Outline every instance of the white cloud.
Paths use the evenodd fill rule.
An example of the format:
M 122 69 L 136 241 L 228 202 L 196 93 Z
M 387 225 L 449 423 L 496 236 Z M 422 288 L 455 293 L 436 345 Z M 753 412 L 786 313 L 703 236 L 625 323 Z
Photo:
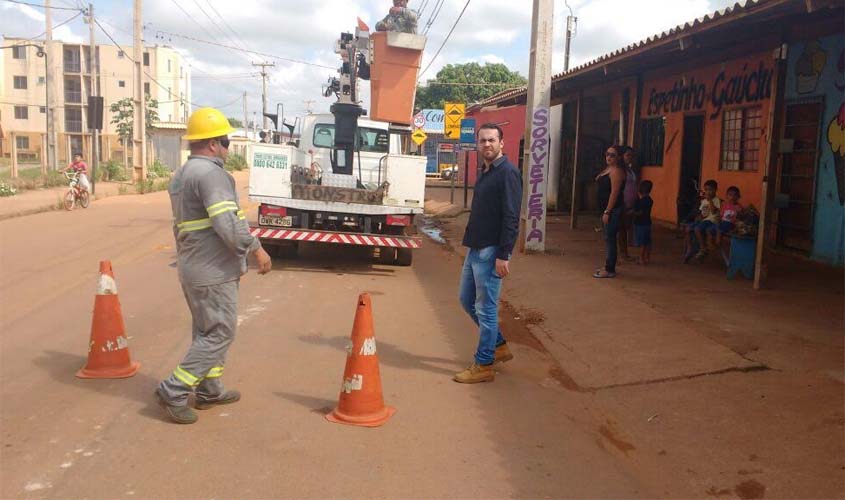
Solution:
M 248 92 L 249 115 L 261 108 L 261 78 L 240 78 L 260 70 L 250 63 L 266 60 L 277 64 L 268 71 L 268 108 L 275 109 L 276 102 L 283 102 L 287 116 L 305 111 L 307 100 L 314 111 L 327 111 L 334 99 L 322 97 L 321 87 L 330 76 L 335 76 L 340 60 L 333 52 L 335 41 L 341 31 L 353 31 L 359 16 L 372 27 L 385 15 L 392 2 L 387 0 L 210 0 L 225 22 L 203 1 L 204 14 L 196 3 L 177 0 L 145 0 L 144 5 L 145 41 L 148 45 L 163 44 L 176 48 L 193 68 L 192 99 L 196 104 L 217 105 L 232 103 L 224 110 L 231 116 L 242 117 L 242 104 L 238 97 Z M 568 0 L 579 20 L 578 33 L 572 40 L 571 63 L 572 67 L 730 4 L 733 0 Z M 433 78 L 445 64 L 471 61 L 501 63 L 527 77 L 532 6 L 530 0 L 476 0 L 470 3 L 447 43 L 421 80 Z M 9 36 L 34 37 L 44 30 L 43 10 L 0 2 L 0 32 Z M 98 0 L 97 11 L 103 24 L 121 44 L 131 45 L 131 10 L 127 0 Z M 428 41 L 422 63 L 424 68 L 445 39 L 465 4 L 464 0 L 446 0 L 428 32 Z M 555 0 L 553 71 L 557 73 L 563 69 L 564 26 L 568 12 L 562 0 Z M 330 67 L 321 68 L 204 44 L 169 35 L 165 32 L 231 45 L 244 46 L 256 51 L 305 61 Z M 55 38 L 71 42 L 86 42 L 88 30 L 80 18 L 56 30 Z M 424 28 L 437 1 L 429 0 L 420 20 L 420 29 Z M 53 22 L 58 23 L 74 14 L 70 11 L 54 11 Z M 368 85 L 365 81 L 361 94 L 365 102 L 369 101 Z M 410 0 L 411 7 L 420 7 L 425 0 Z M 98 30 L 98 41 L 109 43 Z M 187 16 L 176 6 L 176 2 L 187 12 Z M 214 26 L 206 14 L 219 26 Z

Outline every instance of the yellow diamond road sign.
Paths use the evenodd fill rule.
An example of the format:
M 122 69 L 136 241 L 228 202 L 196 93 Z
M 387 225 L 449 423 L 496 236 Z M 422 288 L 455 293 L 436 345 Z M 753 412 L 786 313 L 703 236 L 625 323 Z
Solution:
M 412 134 L 411 137 L 414 142 L 418 145 L 420 145 L 426 140 L 427 136 L 427 135 L 424 131 L 420 129 L 416 129 Z
M 465 116 L 465 104 L 461 103 L 445 103 L 444 110 L 444 134 L 446 138 L 457 139 L 460 137 L 460 122 Z

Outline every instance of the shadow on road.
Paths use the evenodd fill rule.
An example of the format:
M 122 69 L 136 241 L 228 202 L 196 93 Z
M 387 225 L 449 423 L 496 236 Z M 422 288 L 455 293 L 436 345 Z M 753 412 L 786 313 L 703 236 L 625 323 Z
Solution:
M 58 351 L 45 351 L 33 361 L 35 365 L 49 374 L 54 381 L 67 385 L 92 391 L 115 398 L 130 399 L 146 405 L 137 412 L 143 416 L 160 420 L 165 420 L 161 411 L 156 404 L 153 392 L 160 382 L 139 370 L 134 376 L 123 379 L 79 379 L 74 374 L 87 363 L 87 357 Z
M 325 415 L 331 412 L 336 405 L 336 401 L 298 394 L 283 392 L 274 392 L 274 395 L 292 402 L 309 409 L 313 413 Z
M 457 371 L 453 368 L 446 369 L 435 365 L 442 364 L 458 367 L 463 366 L 461 362 L 451 359 L 419 355 L 404 350 L 390 343 L 378 339 L 377 346 L 380 363 L 393 367 L 406 370 L 422 370 L 444 375 L 452 376 Z M 300 341 L 314 345 L 331 347 L 340 351 L 346 351 L 350 341 L 349 337 L 325 337 L 317 335 L 299 336 Z

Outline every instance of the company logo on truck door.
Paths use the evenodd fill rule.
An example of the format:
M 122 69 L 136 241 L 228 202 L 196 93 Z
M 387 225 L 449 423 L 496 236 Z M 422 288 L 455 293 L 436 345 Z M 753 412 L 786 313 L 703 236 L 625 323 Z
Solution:
M 255 152 L 253 160 L 253 166 L 259 168 L 271 168 L 284 169 L 288 168 L 288 157 L 284 155 L 261 153 Z

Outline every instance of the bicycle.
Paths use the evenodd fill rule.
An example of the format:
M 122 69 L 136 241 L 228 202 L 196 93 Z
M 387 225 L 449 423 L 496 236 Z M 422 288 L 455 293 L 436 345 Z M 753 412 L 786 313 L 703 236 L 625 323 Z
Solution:
M 90 197 L 88 191 L 82 189 L 78 187 L 79 179 L 79 172 L 64 172 L 65 177 L 69 179 L 69 188 L 63 200 L 65 209 L 69 211 L 75 207 L 77 200 L 82 208 L 87 208 L 90 203 Z

